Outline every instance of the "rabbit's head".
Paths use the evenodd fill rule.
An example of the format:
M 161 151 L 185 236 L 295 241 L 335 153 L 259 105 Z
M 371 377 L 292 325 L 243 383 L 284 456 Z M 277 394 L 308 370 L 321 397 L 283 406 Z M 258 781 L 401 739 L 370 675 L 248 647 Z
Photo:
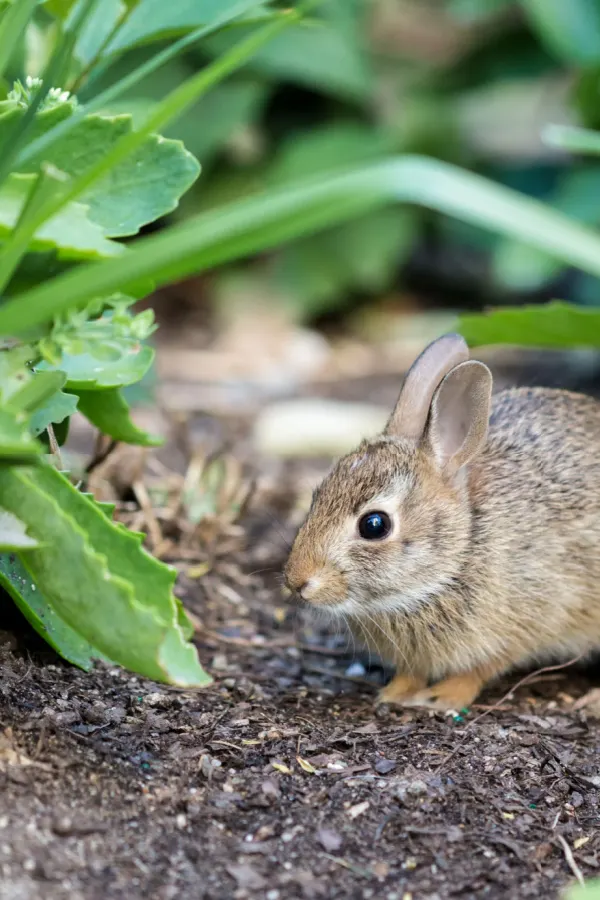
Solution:
M 397 403 L 382 436 L 362 443 L 356 451 L 341 459 L 315 492 L 310 511 L 296 538 L 284 571 L 288 588 L 307 603 L 355 618 L 379 612 L 409 614 L 428 602 L 428 598 L 458 576 L 469 540 L 471 517 L 467 488 L 468 465 L 484 446 L 487 437 L 492 381 L 490 370 L 480 362 L 469 360 L 467 345 L 459 335 L 446 335 L 427 347 L 409 370 Z

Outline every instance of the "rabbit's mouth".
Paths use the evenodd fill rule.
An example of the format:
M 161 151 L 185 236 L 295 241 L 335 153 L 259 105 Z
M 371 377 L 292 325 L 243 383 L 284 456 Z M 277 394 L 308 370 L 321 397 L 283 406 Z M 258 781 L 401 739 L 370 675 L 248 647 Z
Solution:
M 286 576 L 286 585 L 295 599 L 300 600 L 313 606 L 324 607 L 334 607 L 346 601 L 348 596 L 348 586 L 346 578 L 339 570 L 328 564 L 324 564 L 320 569 L 309 571 L 300 570 L 287 571 Z

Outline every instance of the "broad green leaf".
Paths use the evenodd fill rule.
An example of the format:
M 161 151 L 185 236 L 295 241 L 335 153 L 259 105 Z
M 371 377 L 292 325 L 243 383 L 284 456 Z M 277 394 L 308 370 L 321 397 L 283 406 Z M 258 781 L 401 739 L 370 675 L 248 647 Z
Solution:
M 9 594 L 24 616 L 39 635 L 64 658 L 69 662 L 87 671 L 91 669 L 95 660 L 111 661 L 99 651 L 94 648 L 62 620 L 40 591 L 16 554 L 1 553 L 0 558 L 0 583 Z
M 93 298 L 120 289 L 142 277 L 151 277 L 161 285 L 216 266 L 358 217 L 372 210 L 396 201 L 421 205 L 525 242 L 591 274 L 600 276 L 600 236 L 536 200 L 452 165 L 423 157 L 406 155 L 339 172 L 325 174 L 217 209 L 170 228 L 167 233 L 140 239 L 133 250 L 121 258 L 106 261 L 96 266 L 83 266 L 0 305 L 0 334 L 16 335 L 24 330 L 22 311 L 26 303 L 29 328 L 52 320 L 58 312 L 83 305 Z
M 560 261 L 536 248 L 520 242 L 508 239 L 498 243 L 493 253 L 492 264 L 495 280 L 508 290 L 519 291 L 533 291 L 538 290 L 558 276 L 562 267 Z M 548 199 L 552 207 L 583 224 L 597 227 L 600 223 L 600 205 L 597 200 L 600 190 L 600 165 L 587 163 L 584 167 L 568 169 L 560 180 L 556 189 Z
M 32 548 L 37 546 L 37 542 L 28 535 L 25 524 L 14 515 L 0 507 L 0 548 L 2 551 Z
M 354 100 L 366 100 L 372 85 L 372 77 L 368 64 L 368 58 L 361 46 L 333 24 L 319 19 L 313 19 L 290 28 L 276 37 L 254 55 L 250 64 L 252 71 L 285 81 L 293 81 L 323 92 Z M 239 34 L 244 32 L 246 26 L 238 26 L 235 36 L 223 32 L 210 39 L 207 43 L 211 53 L 217 56 L 227 51 Z
M 562 302 L 553 302 L 542 306 L 526 306 L 515 308 L 499 308 L 484 314 L 460 316 L 458 329 L 470 345 L 509 344 L 539 347 L 600 347 L 600 310 L 578 307 Z
M 90 220 L 87 207 L 77 202 L 71 202 L 39 228 L 29 246 L 32 251 L 56 250 L 60 259 L 92 259 L 118 255 L 125 249 L 117 243 L 107 239 L 103 228 Z M 6 238 L 13 230 L 36 179 L 35 175 L 12 174 L 0 188 L 0 238 Z
M 447 5 L 450 12 L 459 22 L 467 24 L 475 23 L 479 23 L 508 7 L 513 5 L 514 0 L 449 0 Z
M 39 435 L 47 429 L 49 425 L 61 424 L 72 415 L 73 415 L 77 408 L 78 398 L 76 395 L 64 392 L 59 390 L 51 397 L 45 405 L 34 412 L 29 422 L 29 428 L 34 435 Z
M 566 62 L 580 66 L 589 66 L 600 62 L 600 5 L 597 0 L 523 0 L 519 0 L 533 27 L 550 52 Z
M 135 234 L 144 225 L 170 212 L 175 208 L 180 197 L 198 177 L 199 164 L 180 142 L 150 134 L 135 152 L 81 194 L 81 201 L 88 205 L 88 217 L 103 229 L 107 236 L 116 237 Z M 132 119 L 130 115 L 109 116 L 91 115 L 81 120 L 68 134 L 38 155 L 30 159 L 23 170 L 28 173 L 36 172 L 43 161 L 53 164 L 75 179 L 103 159 L 121 139 L 132 132 Z M 46 133 L 65 119 L 65 108 L 72 111 L 72 107 L 64 105 L 40 112 L 36 117 L 36 137 Z M 24 114 L 24 110 L 11 111 L 0 119 L 0 140 L 3 120 L 7 119 L 12 123 L 15 116 Z
M 129 407 L 120 390 L 116 389 L 109 390 L 78 391 L 79 401 L 79 411 L 88 418 L 91 423 L 103 433 L 118 441 L 144 446 L 158 446 L 162 444 L 163 440 L 139 429 L 131 419 Z
M 16 508 L 34 538 L 46 542 L 45 546 L 20 554 L 22 562 L 50 605 L 66 624 L 112 660 L 150 678 L 183 686 L 206 685 L 210 680 L 199 665 L 195 648 L 185 642 L 179 623 L 178 607 L 173 592 L 175 571 L 156 560 L 143 550 L 140 537 L 111 522 L 95 503 L 76 490 L 64 476 L 48 465 L 41 465 L 34 469 L 0 468 L 0 494 L 5 508 L 14 513 Z
M 137 382 L 142 378 L 151 365 L 154 357 L 154 349 L 133 340 L 124 340 L 111 345 L 107 343 L 104 347 L 100 344 L 88 352 L 77 354 L 63 354 L 60 364 L 61 369 L 67 373 L 67 389 L 78 391 L 101 390 L 129 385 Z
M 209 25 L 223 15 L 242 7 L 239 0 L 179 0 L 175 3 L 169 4 L 162 0 L 140 0 L 135 9 L 110 43 L 106 52 L 113 53 L 141 43 L 162 38 L 201 26 Z M 264 0 L 257 0 L 249 6 L 258 10 L 265 7 Z M 249 4 L 244 4 L 246 12 Z
M 343 302 L 351 290 L 363 290 L 373 293 L 384 289 L 405 260 L 413 245 L 416 235 L 415 218 L 410 210 L 390 208 L 375 211 L 352 222 L 343 224 L 334 230 L 318 236 L 305 238 L 284 249 L 275 262 L 274 275 L 286 294 L 295 299 L 301 313 L 306 316 L 314 315 L 329 309 L 337 302 Z
M 66 376 L 63 371 L 33 373 L 24 386 L 12 395 L 8 404 L 12 410 L 17 411 L 23 410 L 31 413 L 44 407 L 66 382 Z
M 92 308 L 70 315 L 65 322 L 58 320 L 54 325 L 51 335 L 39 343 L 38 347 L 44 358 L 36 367 L 38 371 L 53 371 L 57 369 L 67 374 L 66 389 L 76 391 L 103 390 L 136 383 L 144 376 L 152 363 L 154 351 L 142 342 L 154 331 L 153 313 L 150 309 L 132 317 L 127 307 L 133 302 L 131 297 L 116 296 L 103 301 L 114 306 L 98 317 L 91 318 Z
M 564 900 L 600 900 L 600 879 L 592 879 L 594 880 L 587 881 L 585 885 L 574 885 L 569 888 L 564 895 Z
M 0 400 L 3 406 L 7 406 L 13 397 L 27 385 L 33 376 L 30 366 L 32 360 L 36 354 L 36 350 L 30 345 L 16 345 L 16 346 L 0 349 Z
M 223 146 L 235 131 L 257 120 L 273 89 L 266 82 L 246 76 L 236 81 L 231 79 L 213 89 L 168 131 L 169 134 L 182 140 L 185 147 L 201 160 L 204 167 L 215 154 L 222 150 Z
M 139 381 L 151 365 L 154 357 L 154 350 L 150 347 L 130 339 L 112 347 L 99 345 L 94 351 L 73 355 L 64 353 L 60 362 L 60 369 L 67 374 L 67 389 L 73 391 L 100 390 L 128 385 Z M 47 364 L 41 363 L 39 369 L 44 370 Z
M 27 416 L 23 413 L 17 413 L 8 409 L 0 409 L 0 462 L 6 462 L 30 464 L 42 453 L 42 446 L 31 435 L 27 426 Z
M 293 135 L 282 144 L 276 159 L 268 174 L 269 184 L 278 185 L 327 171 L 338 171 L 345 166 L 354 166 L 381 158 L 391 150 L 389 137 L 380 131 L 353 121 L 333 123 L 321 128 L 315 128 Z

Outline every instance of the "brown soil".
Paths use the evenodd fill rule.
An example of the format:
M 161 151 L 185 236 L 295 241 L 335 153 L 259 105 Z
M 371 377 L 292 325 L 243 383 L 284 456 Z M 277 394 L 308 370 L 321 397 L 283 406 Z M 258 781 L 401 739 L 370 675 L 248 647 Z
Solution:
M 6 632 L 0 656 L 0 900 L 84 900 L 197 898 L 201 900 L 271 900 L 357 898 L 380 900 L 444 900 L 448 898 L 557 898 L 577 874 L 591 879 L 600 866 L 600 723 L 591 704 L 579 703 L 598 682 L 593 672 L 559 671 L 537 676 L 506 697 L 517 676 L 490 690 L 466 716 L 374 708 L 374 694 L 386 675 L 376 662 L 356 655 L 344 635 L 333 635 L 284 606 L 276 578 L 290 534 L 284 501 L 268 510 L 260 503 L 204 578 L 181 574 L 180 591 L 187 607 L 203 623 L 197 639 L 202 658 L 215 680 L 212 688 L 181 693 L 120 671 L 100 668 L 88 675 L 62 663 L 25 632 Z
M 0 897 L 15 900 L 101 898 L 290 898 L 554 898 L 573 876 L 564 852 L 567 844 L 584 876 L 593 876 L 599 864 L 600 724 L 573 704 L 590 688 L 590 676 L 560 672 L 541 676 L 493 709 L 511 682 L 492 690 L 462 721 L 423 711 L 374 711 L 373 696 L 383 674 L 376 666 L 345 676 L 353 654 L 344 639 L 321 633 L 282 611 L 277 590 L 255 575 L 239 586 L 228 563 L 229 578 L 221 571 L 184 585 L 188 607 L 202 615 L 207 629 L 200 637 L 201 654 L 216 679 L 213 687 L 200 692 L 178 692 L 113 669 L 84 674 L 35 649 L 14 648 L 14 638 L 1 650 L 2 734 L 0 738 Z

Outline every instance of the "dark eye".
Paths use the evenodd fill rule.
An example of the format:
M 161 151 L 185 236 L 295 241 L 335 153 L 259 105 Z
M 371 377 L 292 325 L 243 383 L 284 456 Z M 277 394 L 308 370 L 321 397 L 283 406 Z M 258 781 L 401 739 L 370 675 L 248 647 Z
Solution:
M 386 512 L 376 511 L 365 514 L 359 521 L 358 527 L 361 537 L 366 540 L 379 540 L 388 536 L 392 529 L 391 519 Z

